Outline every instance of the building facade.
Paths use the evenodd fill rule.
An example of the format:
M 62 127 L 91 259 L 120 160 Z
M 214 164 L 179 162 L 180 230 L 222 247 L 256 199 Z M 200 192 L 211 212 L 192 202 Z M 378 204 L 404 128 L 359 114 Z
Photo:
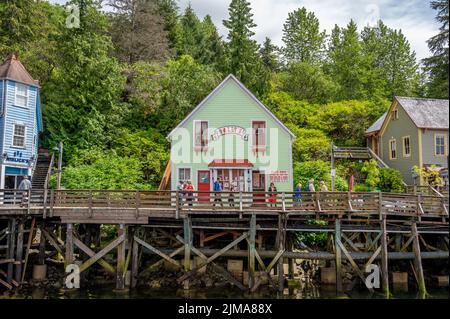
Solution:
M 42 122 L 39 92 L 40 87 L 37 81 L 33 79 L 15 55 L 11 55 L 7 59 L 0 67 L 0 150 L 1 158 L 0 189 L 7 189 L 17 188 L 24 175 L 31 176 L 38 152 L 38 136 L 42 129 Z
M 449 120 L 449 100 L 413 98 L 407 97 L 395 97 L 389 110 L 366 131 L 367 145 L 390 167 L 399 170 L 406 184 L 420 184 L 420 180 L 413 170 L 414 165 L 421 168 L 435 166 L 445 171 L 448 167 L 448 142 Z
M 294 135 L 240 82 L 233 75 L 229 75 L 168 135 L 171 146 L 171 189 L 175 190 L 180 182 L 191 181 L 195 190 L 206 191 L 212 190 L 214 181 L 221 179 L 224 191 L 266 191 L 272 181 L 279 191 L 292 191 L 293 182 L 292 145 Z

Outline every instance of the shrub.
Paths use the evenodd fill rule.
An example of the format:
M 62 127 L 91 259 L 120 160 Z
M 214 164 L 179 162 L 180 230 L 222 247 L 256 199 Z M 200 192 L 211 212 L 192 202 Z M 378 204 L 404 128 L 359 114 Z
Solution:
M 380 181 L 378 185 L 381 191 L 386 192 L 402 192 L 404 191 L 404 187 L 402 178 L 400 173 L 398 170 L 390 168 L 382 168 L 378 171 L 380 171 Z

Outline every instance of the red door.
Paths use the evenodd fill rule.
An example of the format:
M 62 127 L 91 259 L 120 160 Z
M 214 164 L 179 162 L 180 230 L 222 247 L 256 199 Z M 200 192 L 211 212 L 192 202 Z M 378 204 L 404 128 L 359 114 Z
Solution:
M 210 190 L 210 171 L 204 170 L 206 171 L 198 171 L 197 182 L 198 180 L 197 190 L 200 191 L 205 191 L 209 192 Z M 210 201 L 210 193 L 198 193 L 198 200 L 204 202 L 206 201 Z

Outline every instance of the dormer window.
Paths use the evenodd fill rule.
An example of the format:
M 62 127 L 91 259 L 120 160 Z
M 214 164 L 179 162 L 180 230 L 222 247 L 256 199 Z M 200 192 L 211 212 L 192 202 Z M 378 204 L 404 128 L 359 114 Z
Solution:
M 28 89 L 26 85 L 18 83 L 16 83 L 15 100 L 15 105 L 18 106 L 23 107 L 27 107 L 28 97 Z
M 197 151 L 206 151 L 208 147 L 208 121 L 195 121 L 194 124 L 194 149 Z

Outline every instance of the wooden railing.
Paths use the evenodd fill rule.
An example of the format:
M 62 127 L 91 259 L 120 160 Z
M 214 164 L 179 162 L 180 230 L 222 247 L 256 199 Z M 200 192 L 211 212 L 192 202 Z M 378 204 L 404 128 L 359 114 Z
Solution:
M 47 211 L 60 210 L 97 210 L 133 210 L 147 212 L 170 211 L 179 213 L 185 211 L 195 213 L 218 212 L 255 212 L 319 213 L 334 214 L 347 213 L 372 215 L 381 214 L 405 216 L 448 216 L 448 197 L 441 197 L 417 194 L 378 193 L 374 192 L 304 192 L 299 195 L 294 192 L 279 192 L 275 193 L 261 192 L 200 192 L 186 193 L 175 191 L 117 190 L 26 190 L 0 190 L 0 211 L 23 210 L 30 212 L 43 211 L 44 217 Z

